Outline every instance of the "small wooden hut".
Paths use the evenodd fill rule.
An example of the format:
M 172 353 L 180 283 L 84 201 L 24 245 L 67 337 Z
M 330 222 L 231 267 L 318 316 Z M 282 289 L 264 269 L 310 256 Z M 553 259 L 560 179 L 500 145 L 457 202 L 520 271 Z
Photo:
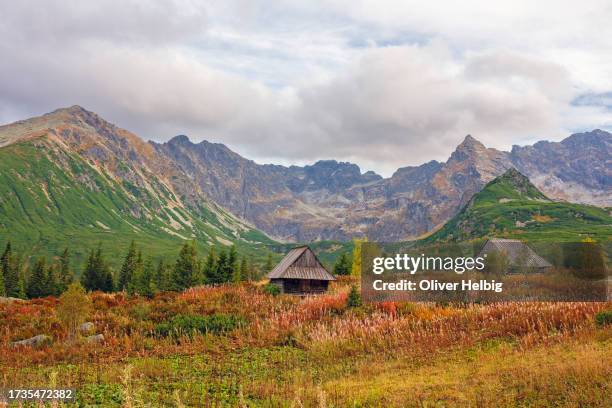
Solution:
M 325 268 L 318 259 L 313 251 L 307 246 L 301 246 L 291 250 L 271 272 L 266 276 L 270 279 L 270 283 L 277 285 L 280 289 L 282 293 L 302 295 L 317 294 L 326 292 L 330 281 L 336 280 L 334 276 L 329 272 Z
M 491 238 L 486 242 L 478 255 L 480 257 L 493 252 L 504 255 L 508 262 L 509 272 L 515 271 L 520 265 L 534 272 L 543 272 L 552 267 L 552 264 L 538 254 L 531 248 L 520 240 L 512 239 Z

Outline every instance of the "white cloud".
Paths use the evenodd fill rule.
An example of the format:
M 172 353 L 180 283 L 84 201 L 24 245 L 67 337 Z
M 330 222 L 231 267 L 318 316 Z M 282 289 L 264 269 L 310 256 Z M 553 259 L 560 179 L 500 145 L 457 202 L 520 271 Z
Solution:
M 583 94 L 608 92 L 612 87 L 612 45 L 611 4 L 601 1 L 577 3 L 568 1 L 446 2 L 443 6 L 410 1 L 359 1 L 279 2 L 230 0 L 205 4 L 188 0 L 87 2 L 51 0 L 44 5 L 31 1 L 0 3 L 0 55 L 0 121 L 7 122 L 77 103 L 149 139 L 164 140 L 179 133 L 221 142 L 258 161 L 302 163 L 322 158 L 349 160 L 388 174 L 400 166 L 445 158 L 467 132 L 491 146 L 502 147 L 547 137 L 558 140 L 572 130 L 610 126 L 609 111 L 599 106 L 576 106 L 571 100 Z

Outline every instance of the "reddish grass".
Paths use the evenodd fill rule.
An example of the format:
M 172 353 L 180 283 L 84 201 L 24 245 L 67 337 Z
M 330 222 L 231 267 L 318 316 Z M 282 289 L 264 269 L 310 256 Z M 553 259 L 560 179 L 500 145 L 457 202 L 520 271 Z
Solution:
M 612 303 L 515 303 L 446 307 L 431 304 L 383 303 L 371 305 L 355 310 L 345 308 L 348 285 L 340 284 L 331 294 L 303 299 L 289 296 L 270 297 L 255 285 L 244 284 L 237 286 L 203 287 L 190 289 L 182 293 L 164 293 L 148 299 L 117 294 L 91 293 L 95 311 L 90 319 L 95 324 L 97 333 L 103 333 L 106 340 L 104 345 L 65 342 L 67 334 L 56 316 L 57 299 L 49 298 L 0 305 L 0 364 L 22 368 L 33 364 L 48 364 L 85 361 L 100 362 L 116 361 L 131 357 L 222 352 L 247 346 L 264 347 L 275 345 L 293 345 L 323 355 L 343 356 L 385 350 L 410 354 L 468 345 L 497 338 L 513 341 L 524 347 L 549 342 L 587 330 L 594 330 L 593 314 L 611 307 Z M 174 340 L 152 336 L 155 325 L 168 320 L 178 314 L 208 315 L 213 313 L 236 314 L 248 320 L 247 326 L 220 336 L 204 335 Z M 17 354 L 10 346 L 10 342 L 38 334 L 47 334 L 55 339 L 54 345 L 38 350 L 26 347 Z

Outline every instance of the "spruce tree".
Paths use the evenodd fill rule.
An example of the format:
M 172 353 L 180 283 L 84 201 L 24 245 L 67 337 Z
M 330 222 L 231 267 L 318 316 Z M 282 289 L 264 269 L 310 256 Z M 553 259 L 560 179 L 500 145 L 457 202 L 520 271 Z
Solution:
M 5 276 L 5 285 L 7 296 L 19 297 L 20 291 L 20 279 L 21 261 L 17 254 L 13 253 L 9 260 L 9 267 Z
M 11 243 L 9 240 L 5 250 L 0 258 L 0 296 L 11 296 L 7 294 L 6 288 L 8 280 L 9 259 L 11 256 Z
M 141 295 L 148 297 L 153 297 L 157 292 L 157 285 L 155 282 L 155 269 L 153 266 L 153 261 L 150 257 L 145 263 L 143 276 L 142 281 L 143 290 Z
M 63 293 L 73 281 L 74 276 L 70 268 L 70 253 L 67 247 L 60 256 L 59 265 L 58 288 L 60 293 Z
M 222 249 L 217 260 L 216 264 L 216 281 L 212 283 L 225 283 L 230 281 L 232 272 L 230 264 L 228 255 L 226 251 Z
M 248 281 L 250 280 L 249 275 L 249 269 L 248 265 L 247 260 L 244 256 L 241 261 L 240 270 L 240 280 L 244 281 Z
M 204 265 L 203 265 L 201 260 L 196 258 L 196 260 L 193 279 L 192 280 L 192 286 L 194 286 L 201 285 L 206 283 L 206 279 L 204 269 Z
M 3 278 L 0 284 L 0 290 L 3 286 L 5 295 L 9 297 L 19 297 L 20 293 L 19 278 L 20 263 L 17 254 L 12 251 L 12 247 L 10 241 L 9 241 L 0 259 L 0 274 Z
M 351 267 L 347 255 L 343 252 L 338 259 L 335 265 L 334 266 L 334 274 L 337 275 L 350 275 Z
M 197 264 L 197 255 L 194 241 L 193 243 L 186 242 L 183 246 L 180 252 L 174 268 L 174 285 L 176 290 L 182 290 L 190 287 L 193 283 L 193 279 L 196 272 Z
M 231 282 L 235 283 L 239 283 L 242 279 L 241 278 L 240 268 L 238 267 L 232 270 L 231 278 Z
M 159 281 L 158 289 L 162 291 L 169 291 L 174 290 L 173 273 L 173 269 L 162 261 L 161 260 L 158 267 L 158 271 Z
M 217 266 L 215 252 L 215 247 L 210 247 L 205 263 L 204 268 L 205 283 L 212 284 L 218 283 Z
M 107 292 L 109 293 L 114 291 L 115 289 L 115 280 L 112 272 L 107 264 L 104 264 L 103 271 L 103 283 L 101 289 L 102 291 Z
M 5 271 L 8 267 L 9 260 L 11 255 L 12 255 L 12 246 L 10 241 L 8 241 L 4 251 L 1 257 L 0 258 L 0 270 Z
M 114 287 L 113 277 L 109 267 L 105 261 L 102 254 L 101 246 L 100 245 L 96 251 L 92 250 L 88 258 L 85 269 L 81 278 L 81 282 L 84 288 L 89 291 L 93 291 L 98 290 L 108 292 L 113 291 Z
M 150 298 L 154 296 L 157 291 L 157 286 L 155 283 L 155 269 L 153 266 L 153 260 L 148 257 L 142 268 L 138 268 L 134 276 L 134 283 L 133 287 L 136 294 Z
M 45 296 L 53 295 L 56 296 L 60 295 L 59 290 L 58 278 L 59 270 L 59 266 L 56 262 L 46 269 L 45 282 L 44 280 Z
M 233 245 L 230 248 L 228 256 L 228 262 L 230 270 L 230 277 L 234 277 L 232 276 L 237 272 L 239 272 L 238 256 L 237 252 L 236 247 L 237 246 Z
M 48 295 L 46 263 L 45 257 L 42 257 L 37 259 L 30 276 L 26 291 L 28 298 L 36 298 L 43 297 Z
M 98 289 L 98 284 L 99 280 L 97 271 L 95 251 L 91 250 L 87 259 L 85 268 L 81 277 L 81 283 L 84 288 L 88 291 L 92 291 Z
M 17 297 L 21 299 L 26 299 L 27 297 L 27 282 L 23 272 L 19 274 L 19 290 L 18 295 Z
M 356 286 L 352 284 L 347 300 L 347 307 L 349 308 L 353 308 L 360 307 L 362 304 L 361 296 Z
M 95 290 L 99 290 L 105 292 L 112 292 L 114 288 L 112 274 L 109 266 L 106 262 L 102 253 L 101 244 L 96 251 L 95 256 L 95 266 L 96 286 Z
M 129 284 L 132 280 L 133 275 L 137 266 L 136 264 L 137 260 L 137 253 L 135 243 L 136 242 L 132 241 L 129 248 L 120 271 L 117 288 L 120 290 L 126 290 Z
M 136 255 L 135 259 L 132 265 L 133 269 L 129 270 L 128 274 L 129 278 L 126 285 L 127 292 L 131 295 L 138 292 L 139 289 L 141 289 L 140 287 L 142 276 L 144 272 L 144 262 L 142 256 L 142 252 L 138 251 Z
M 5 283 L 4 272 L 2 268 L 0 268 L 0 296 L 6 296 Z
M 155 274 L 155 281 L 156 287 L 160 290 L 164 290 L 166 289 L 162 289 L 162 284 L 164 273 L 166 268 L 163 259 L 160 259 L 157 266 Z

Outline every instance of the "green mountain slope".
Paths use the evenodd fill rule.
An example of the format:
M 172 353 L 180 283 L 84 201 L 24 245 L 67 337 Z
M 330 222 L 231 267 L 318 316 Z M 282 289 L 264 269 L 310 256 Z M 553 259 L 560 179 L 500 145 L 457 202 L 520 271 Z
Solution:
M 10 239 L 19 251 L 30 256 L 56 256 L 66 247 L 72 248 L 74 266 L 78 269 L 83 266 L 85 253 L 100 243 L 112 264 L 118 265 L 131 240 L 135 240 L 146 255 L 174 259 L 184 241 L 194 239 L 201 250 L 214 246 L 237 245 L 239 252 L 261 260 L 268 254 L 263 248 L 276 243 L 263 234 L 206 199 L 203 193 L 187 183 L 184 175 L 154 154 L 147 144 L 81 109 L 75 109 L 43 116 L 25 124 L 21 123 L 0 127 L 0 135 L 19 136 L 0 149 L 0 248 Z
M 515 238 L 523 238 L 531 240 L 568 241 L 578 241 L 589 237 L 599 240 L 609 240 L 612 236 L 612 218 L 610 210 L 586 205 L 552 201 L 543 194 L 524 176 L 515 169 L 510 170 L 488 183 L 481 191 L 474 195 L 468 204 L 439 230 L 420 242 L 425 243 L 452 241 L 460 241 L 491 236 Z

